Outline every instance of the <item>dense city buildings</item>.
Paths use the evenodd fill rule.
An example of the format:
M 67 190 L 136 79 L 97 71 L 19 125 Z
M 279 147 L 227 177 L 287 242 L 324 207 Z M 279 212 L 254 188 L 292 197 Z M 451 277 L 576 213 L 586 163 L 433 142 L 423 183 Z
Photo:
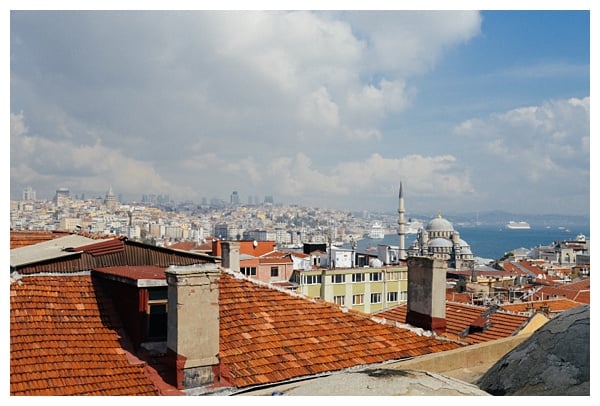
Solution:
M 111 394 L 211 395 L 262 394 L 266 385 L 287 392 L 287 383 L 374 367 L 407 370 L 406 362 L 419 361 L 423 370 L 472 378 L 473 367 L 483 372 L 550 322 L 590 303 L 590 245 L 584 236 L 523 252 L 518 251 L 487 266 L 476 263 L 470 248 L 451 223 L 440 215 L 424 223 L 406 219 L 401 184 L 397 216 L 389 218 L 320 209 L 268 203 L 241 205 L 236 192 L 231 195 L 229 204 L 214 198 L 215 205 L 178 204 L 140 203 L 121 203 L 111 188 L 96 199 L 78 199 L 62 187 L 51 202 L 33 199 L 11 202 L 11 395 Z M 373 235 L 373 224 L 398 237 L 392 245 L 372 236 L 372 249 L 360 249 L 357 242 Z M 30 314 L 41 315 L 47 322 L 32 324 Z M 417 235 L 414 244 L 405 243 L 408 234 Z M 73 315 L 74 323 L 64 323 L 64 314 Z M 95 369 L 101 374 L 90 374 L 91 358 Z M 29 189 L 23 196 L 33 197 L 35 192 Z M 30 333 L 34 327 L 44 339 Z M 589 371 L 589 360 L 580 367 Z M 63 358 L 57 365 L 55 353 Z M 111 357 L 101 354 L 107 348 Z

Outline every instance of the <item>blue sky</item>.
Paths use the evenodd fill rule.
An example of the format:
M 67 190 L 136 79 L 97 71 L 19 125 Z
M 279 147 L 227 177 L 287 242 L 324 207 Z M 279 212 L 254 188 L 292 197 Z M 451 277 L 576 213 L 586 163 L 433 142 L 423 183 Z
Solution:
M 581 11 L 453 11 L 366 10 L 349 12 L 334 6 L 330 11 L 172 12 L 114 12 L 13 11 L 10 16 L 10 148 L 10 199 L 19 199 L 23 188 L 31 185 L 40 197 L 50 198 L 58 187 L 68 187 L 74 194 L 103 195 L 109 187 L 128 200 L 140 200 L 143 193 L 167 194 L 178 201 L 217 197 L 227 200 L 234 189 L 245 203 L 247 196 L 273 196 L 276 202 L 352 210 L 395 211 L 399 181 L 403 181 L 408 211 L 424 213 L 500 210 L 518 213 L 590 215 L 590 2 L 575 3 Z

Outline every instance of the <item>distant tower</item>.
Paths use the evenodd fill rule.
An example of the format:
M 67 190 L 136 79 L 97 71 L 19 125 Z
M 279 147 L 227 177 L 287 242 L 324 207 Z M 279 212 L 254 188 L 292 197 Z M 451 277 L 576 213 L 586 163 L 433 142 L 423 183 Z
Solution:
M 230 197 L 230 204 L 235 206 L 239 205 L 239 196 L 237 191 L 233 191 Z
M 60 188 L 56 190 L 56 193 L 54 199 L 54 203 L 58 206 L 62 206 L 66 204 L 70 199 L 70 192 L 68 188 Z
M 114 194 L 112 190 L 112 186 L 110 186 L 105 196 L 104 203 L 107 207 L 109 210 L 113 211 L 117 208 L 118 204 L 118 203 Z
M 398 221 L 399 227 L 398 233 L 399 235 L 399 260 L 406 260 L 407 256 L 405 246 L 405 233 L 406 235 L 405 229 L 406 223 L 404 215 L 405 214 L 403 193 L 402 182 L 400 182 L 399 191 L 399 205 L 398 209 L 399 217 Z
M 36 194 L 35 190 L 31 189 L 33 188 L 29 186 L 25 188 L 22 193 L 22 199 L 23 201 L 27 201 L 36 200 Z

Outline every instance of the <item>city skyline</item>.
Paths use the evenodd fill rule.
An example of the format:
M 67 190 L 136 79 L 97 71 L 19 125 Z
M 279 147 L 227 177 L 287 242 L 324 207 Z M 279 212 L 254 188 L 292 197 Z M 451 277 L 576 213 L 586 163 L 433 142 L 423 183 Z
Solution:
M 576 11 L 396 11 L 250 12 L 218 11 L 12 11 L 10 38 L 10 199 L 18 200 L 28 185 L 41 197 L 51 198 L 59 186 L 83 192 L 112 190 L 131 201 L 145 194 L 166 194 L 176 201 L 220 197 L 227 201 L 234 190 L 244 204 L 247 196 L 271 196 L 279 203 L 347 210 L 392 211 L 396 208 L 399 181 L 403 182 L 407 206 L 413 211 L 472 211 L 501 210 L 525 213 L 590 215 L 590 13 L 586 8 Z

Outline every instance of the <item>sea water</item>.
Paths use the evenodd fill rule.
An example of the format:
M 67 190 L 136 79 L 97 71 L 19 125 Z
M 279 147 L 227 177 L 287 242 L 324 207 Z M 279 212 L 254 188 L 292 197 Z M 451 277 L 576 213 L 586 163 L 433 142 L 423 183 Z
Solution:
M 579 235 L 583 233 L 589 240 L 590 236 L 589 226 L 581 229 L 556 227 L 532 227 L 528 229 L 510 229 L 500 226 L 487 226 L 459 227 L 454 227 L 460 234 L 460 238 L 469 245 L 474 256 L 489 259 L 500 259 L 508 252 L 521 248 L 529 249 L 539 246 L 549 245 L 556 241 L 573 240 Z M 398 234 L 386 234 L 383 239 L 365 239 L 357 241 L 357 252 L 365 252 L 371 247 L 375 247 L 380 244 L 395 246 L 399 245 Z M 407 248 L 416 239 L 416 234 L 406 234 L 405 244 Z

